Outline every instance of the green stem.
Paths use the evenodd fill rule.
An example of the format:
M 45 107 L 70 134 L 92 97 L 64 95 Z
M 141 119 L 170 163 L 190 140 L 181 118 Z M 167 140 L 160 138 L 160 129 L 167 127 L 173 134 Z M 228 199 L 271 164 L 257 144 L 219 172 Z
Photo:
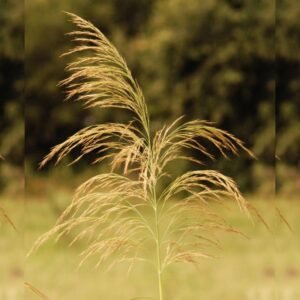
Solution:
M 161 251 L 160 247 L 161 243 L 160 239 L 159 222 L 157 208 L 157 202 L 156 205 L 154 209 L 155 213 L 155 218 L 156 236 L 156 246 L 157 264 L 157 276 L 158 284 L 159 300 L 163 300 L 162 278 L 162 272 L 161 255 Z
M 156 180 L 155 180 L 149 185 L 150 191 L 150 193 L 153 201 L 152 206 L 153 204 L 155 223 L 155 232 L 156 254 L 156 260 L 157 280 L 158 288 L 159 300 L 164 300 L 163 293 L 162 276 L 162 272 L 161 249 L 161 240 L 159 226 L 158 200 L 157 198 L 156 191 Z M 148 142 L 149 151 L 148 164 L 150 174 L 153 169 L 152 170 L 152 166 L 154 159 L 152 149 L 153 145 L 152 144 L 150 133 L 150 125 L 148 120 L 146 127 L 145 125 L 146 131 L 146 139 Z

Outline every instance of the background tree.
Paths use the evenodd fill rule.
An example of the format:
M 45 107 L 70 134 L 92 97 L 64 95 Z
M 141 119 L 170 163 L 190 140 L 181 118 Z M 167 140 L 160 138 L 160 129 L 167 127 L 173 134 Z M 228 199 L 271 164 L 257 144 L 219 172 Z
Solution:
M 72 11 L 91 21 L 110 38 L 126 58 L 135 76 L 139 78 L 156 125 L 184 114 L 189 118 L 200 118 L 212 120 L 222 127 L 242 138 L 258 157 L 258 161 L 251 161 L 244 157 L 234 162 L 223 160 L 218 165 L 225 173 L 237 177 L 242 190 L 257 190 L 267 193 L 274 192 L 275 164 L 275 130 L 277 134 L 276 140 L 277 154 L 281 160 L 277 162 L 277 185 L 279 190 L 292 192 L 299 187 L 299 106 L 299 24 L 300 4 L 287 0 L 277 1 L 277 5 L 271 0 L 217 0 L 203 1 L 193 0 L 135 1 L 106 0 L 95 2 L 78 0 L 54 1 L 48 2 L 32 0 L 27 3 L 26 31 L 26 125 L 27 130 L 26 149 L 28 166 L 35 170 L 39 161 L 49 148 L 82 127 L 91 124 L 96 120 L 110 121 L 126 119 L 126 113 L 81 111 L 78 105 L 60 105 L 63 91 L 55 85 L 64 77 L 63 67 L 67 60 L 58 56 L 67 48 L 62 34 L 69 30 L 60 11 Z M 7 86 L 8 72 L 11 77 L 11 88 L 5 89 L 1 109 L 1 141 L 7 139 L 18 141 L 9 131 L 21 127 L 20 110 L 14 108 L 17 97 L 12 97 L 10 91 L 21 91 L 22 71 L 22 55 L 21 39 L 15 38 L 22 35 L 22 15 L 16 1 L 1 2 L 1 21 L 10 20 L 2 31 L 1 38 L 6 46 L 1 48 L 2 79 L 2 86 Z M 6 119 L 13 114 L 15 125 L 8 127 Z M 277 125 L 275 129 L 275 100 L 276 98 Z M 251 176 L 243 175 L 245 169 L 251 170 Z M 11 142 L 4 142 L 0 145 L 7 147 Z M 81 168 L 86 163 L 82 163 L 73 168 Z
M 1 1 L 0 6 L 0 70 L 1 68 L 0 77 L 1 102 L 0 105 L 0 152 L 5 158 L 5 162 L 2 161 L 0 167 L 0 190 L 11 183 L 14 191 L 16 187 L 18 192 L 23 181 L 24 134 L 24 117 L 23 110 L 24 88 L 24 46 L 23 42 L 24 34 L 23 7 L 19 1 Z
M 276 36 L 277 83 L 276 96 L 276 113 L 277 119 L 276 152 L 278 161 L 276 165 L 277 183 L 278 191 L 290 195 L 298 195 L 300 191 L 300 155 L 300 117 L 300 58 L 299 54 L 300 48 L 300 25 L 298 21 L 300 16 L 300 7 L 294 1 L 286 0 L 282 1 L 278 1 Z

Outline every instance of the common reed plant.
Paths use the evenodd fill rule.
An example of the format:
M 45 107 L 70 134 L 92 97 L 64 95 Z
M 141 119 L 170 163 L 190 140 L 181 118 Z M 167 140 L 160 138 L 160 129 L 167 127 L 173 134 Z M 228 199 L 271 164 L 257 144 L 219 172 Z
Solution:
M 172 264 L 181 262 L 197 264 L 202 258 L 210 257 L 209 246 L 219 246 L 219 241 L 213 237 L 212 232 L 216 230 L 240 232 L 227 224 L 222 217 L 213 210 L 211 203 L 222 203 L 227 199 L 235 201 L 242 212 L 248 212 L 248 205 L 233 180 L 217 171 L 204 169 L 205 160 L 215 159 L 210 149 L 214 147 L 223 157 L 229 153 L 238 154 L 240 149 L 252 156 L 241 141 L 228 132 L 214 127 L 212 123 L 200 120 L 186 121 L 182 117 L 152 133 L 148 110 L 142 91 L 123 58 L 102 32 L 89 22 L 72 13 L 67 13 L 78 29 L 70 33 L 76 46 L 64 55 L 75 55 L 74 60 L 65 68 L 71 75 L 60 83 L 67 89 L 67 99 L 74 99 L 81 102 L 86 109 L 109 108 L 123 109 L 131 112 L 131 120 L 126 123 L 115 123 L 97 124 L 84 128 L 54 147 L 41 163 L 41 167 L 53 159 L 58 163 L 75 149 L 80 149 L 74 162 L 91 153 L 97 153 L 94 164 L 107 160 L 111 167 L 111 172 L 96 175 L 78 187 L 71 202 L 59 218 L 55 226 L 39 238 L 33 246 L 32 251 L 55 235 L 57 239 L 72 232 L 72 244 L 79 240 L 84 240 L 85 248 L 81 254 L 82 259 L 80 265 L 94 255 L 97 259 L 97 266 L 111 267 L 117 262 L 128 262 L 130 266 L 139 261 L 149 261 L 153 264 L 157 280 L 157 299 L 161 300 L 165 299 L 162 277 L 166 269 Z M 200 166 L 177 177 L 170 172 L 169 166 L 180 160 L 184 160 Z M 144 245 L 154 253 L 153 257 L 145 255 Z M 198 151 L 199 155 L 193 156 L 187 153 Z M 205 158 L 200 161 L 197 156 Z

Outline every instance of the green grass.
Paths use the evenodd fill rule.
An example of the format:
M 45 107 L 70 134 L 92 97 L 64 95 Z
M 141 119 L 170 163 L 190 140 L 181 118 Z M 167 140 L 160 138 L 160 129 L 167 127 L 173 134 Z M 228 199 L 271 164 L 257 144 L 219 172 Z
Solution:
M 300 298 L 300 289 L 298 284 L 300 279 L 300 259 L 299 255 L 300 243 L 299 235 L 300 231 L 300 203 L 296 201 L 278 201 L 277 205 L 293 228 L 294 233 L 291 232 L 274 211 L 272 202 L 252 199 L 272 228 L 272 233 L 268 232 L 261 223 L 252 223 L 241 214 L 235 206 L 229 206 L 230 209 L 220 212 L 226 217 L 230 224 L 239 228 L 249 236 L 249 240 L 234 234 L 220 234 L 223 250 L 214 253 L 218 258 L 202 261 L 197 268 L 183 264 L 178 264 L 170 268 L 165 275 L 166 299 L 179 300 L 196 300 L 204 299 L 217 300 L 286 299 L 295 300 Z M 95 270 L 92 259 L 79 270 L 76 270 L 79 259 L 80 245 L 73 247 L 68 247 L 67 237 L 56 244 L 49 242 L 27 260 L 25 267 L 25 280 L 29 282 L 48 295 L 49 299 L 96 300 L 106 299 L 119 300 L 126 300 L 136 297 L 155 297 L 155 274 L 151 267 L 141 264 L 133 269 L 131 273 L 127 275 L 127 266 L 123 265 L 118 266 L 105 274 L 101 269 Z M 28 250 L 37 237 L 51 227 L 54 223 L 60 210 L 70 201 L 71 194 L 65 190 L 56 189 L 55 192 L 44 193 L 44 199 L 36 195 L 31 199 L 27 197 L 27 203 L 25 209 L 25 227 L 22 226 L 23 211 L 21 202 L 2 201 L 3 205 L 14 220 L 20 231 L 25 230 L 24 241 L 22 232 L 16 233 L 6 225 L 1 226 L 1 263 L 0 282 L 3 287 L 1 293 L 10 293 L 6 300 L 22 299 L 23 261 L 22 247 Z M 39 299 L 34 295 L 27 291 L 24 298 L 30 300 Z

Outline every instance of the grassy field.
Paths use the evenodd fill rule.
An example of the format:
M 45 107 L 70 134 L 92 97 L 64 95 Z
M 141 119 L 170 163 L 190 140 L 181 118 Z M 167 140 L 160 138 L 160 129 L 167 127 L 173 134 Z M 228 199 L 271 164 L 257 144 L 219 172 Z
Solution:
M 231 225 L 236 226 L 249 236 L 249 240 L 234 234 L 223 234 L 221 238 L 223 242 L 223 250 L 215 253 L 219 258 L 204 260 L 196 267 L 179 264 L 169 269 L 165 275 L 166 299 L 175 300 L 267 300 L 271 299 L 286 300 L 293 300 L 300 299 L 300 258 L 299 254 L 300 244 L 300 201 L 276 201 L 276 204 L 295 231 L 292 233 L 274 209 L 273 201 L 250 197 L 250 201 L 258 207 L 272 228 L 272 232 L 268 232 L 262 224 L 257 222 L 252 222 L 240 213 L 235 206 L 231 206 L 222 212 Z M 104 273 L 101 269 L 95 269 L 91 260 L 78 271 L 79 254 L 80 246 L 69 248 L 67 239 L 63 239 L 57 244 L 49 242 L 26 260 L 24 269 L 24 253 L 23 249 L 28 250 L 37 237 L 53 225 L 59 213 L 71 198 L 70 190 L 57 188 L 52 190 L 42 187 L 40 192 L 27 195 L 25 209 L 21 201 L 13 201 L 6 199 L 1 199 L 2 205 L 16 222 L 19 232 L 16 232 L 6 225 L 1 225 L 0 299 L 7 300 L 21 299 L 34 300 L 39 298 L 25 289 L 25 298 L 22 283 L 24 279 L 41 290 L 52 300 L 64 299 L 69 300 L 100 300 L 104 299 L 121 300 L 128 300 L 137 297 L 156 297 L 154 272 L 151 268 L 142 264 L 133 269 L 131 273 L 127 275 L 127 267 L 121 265 L 108 272 Z

